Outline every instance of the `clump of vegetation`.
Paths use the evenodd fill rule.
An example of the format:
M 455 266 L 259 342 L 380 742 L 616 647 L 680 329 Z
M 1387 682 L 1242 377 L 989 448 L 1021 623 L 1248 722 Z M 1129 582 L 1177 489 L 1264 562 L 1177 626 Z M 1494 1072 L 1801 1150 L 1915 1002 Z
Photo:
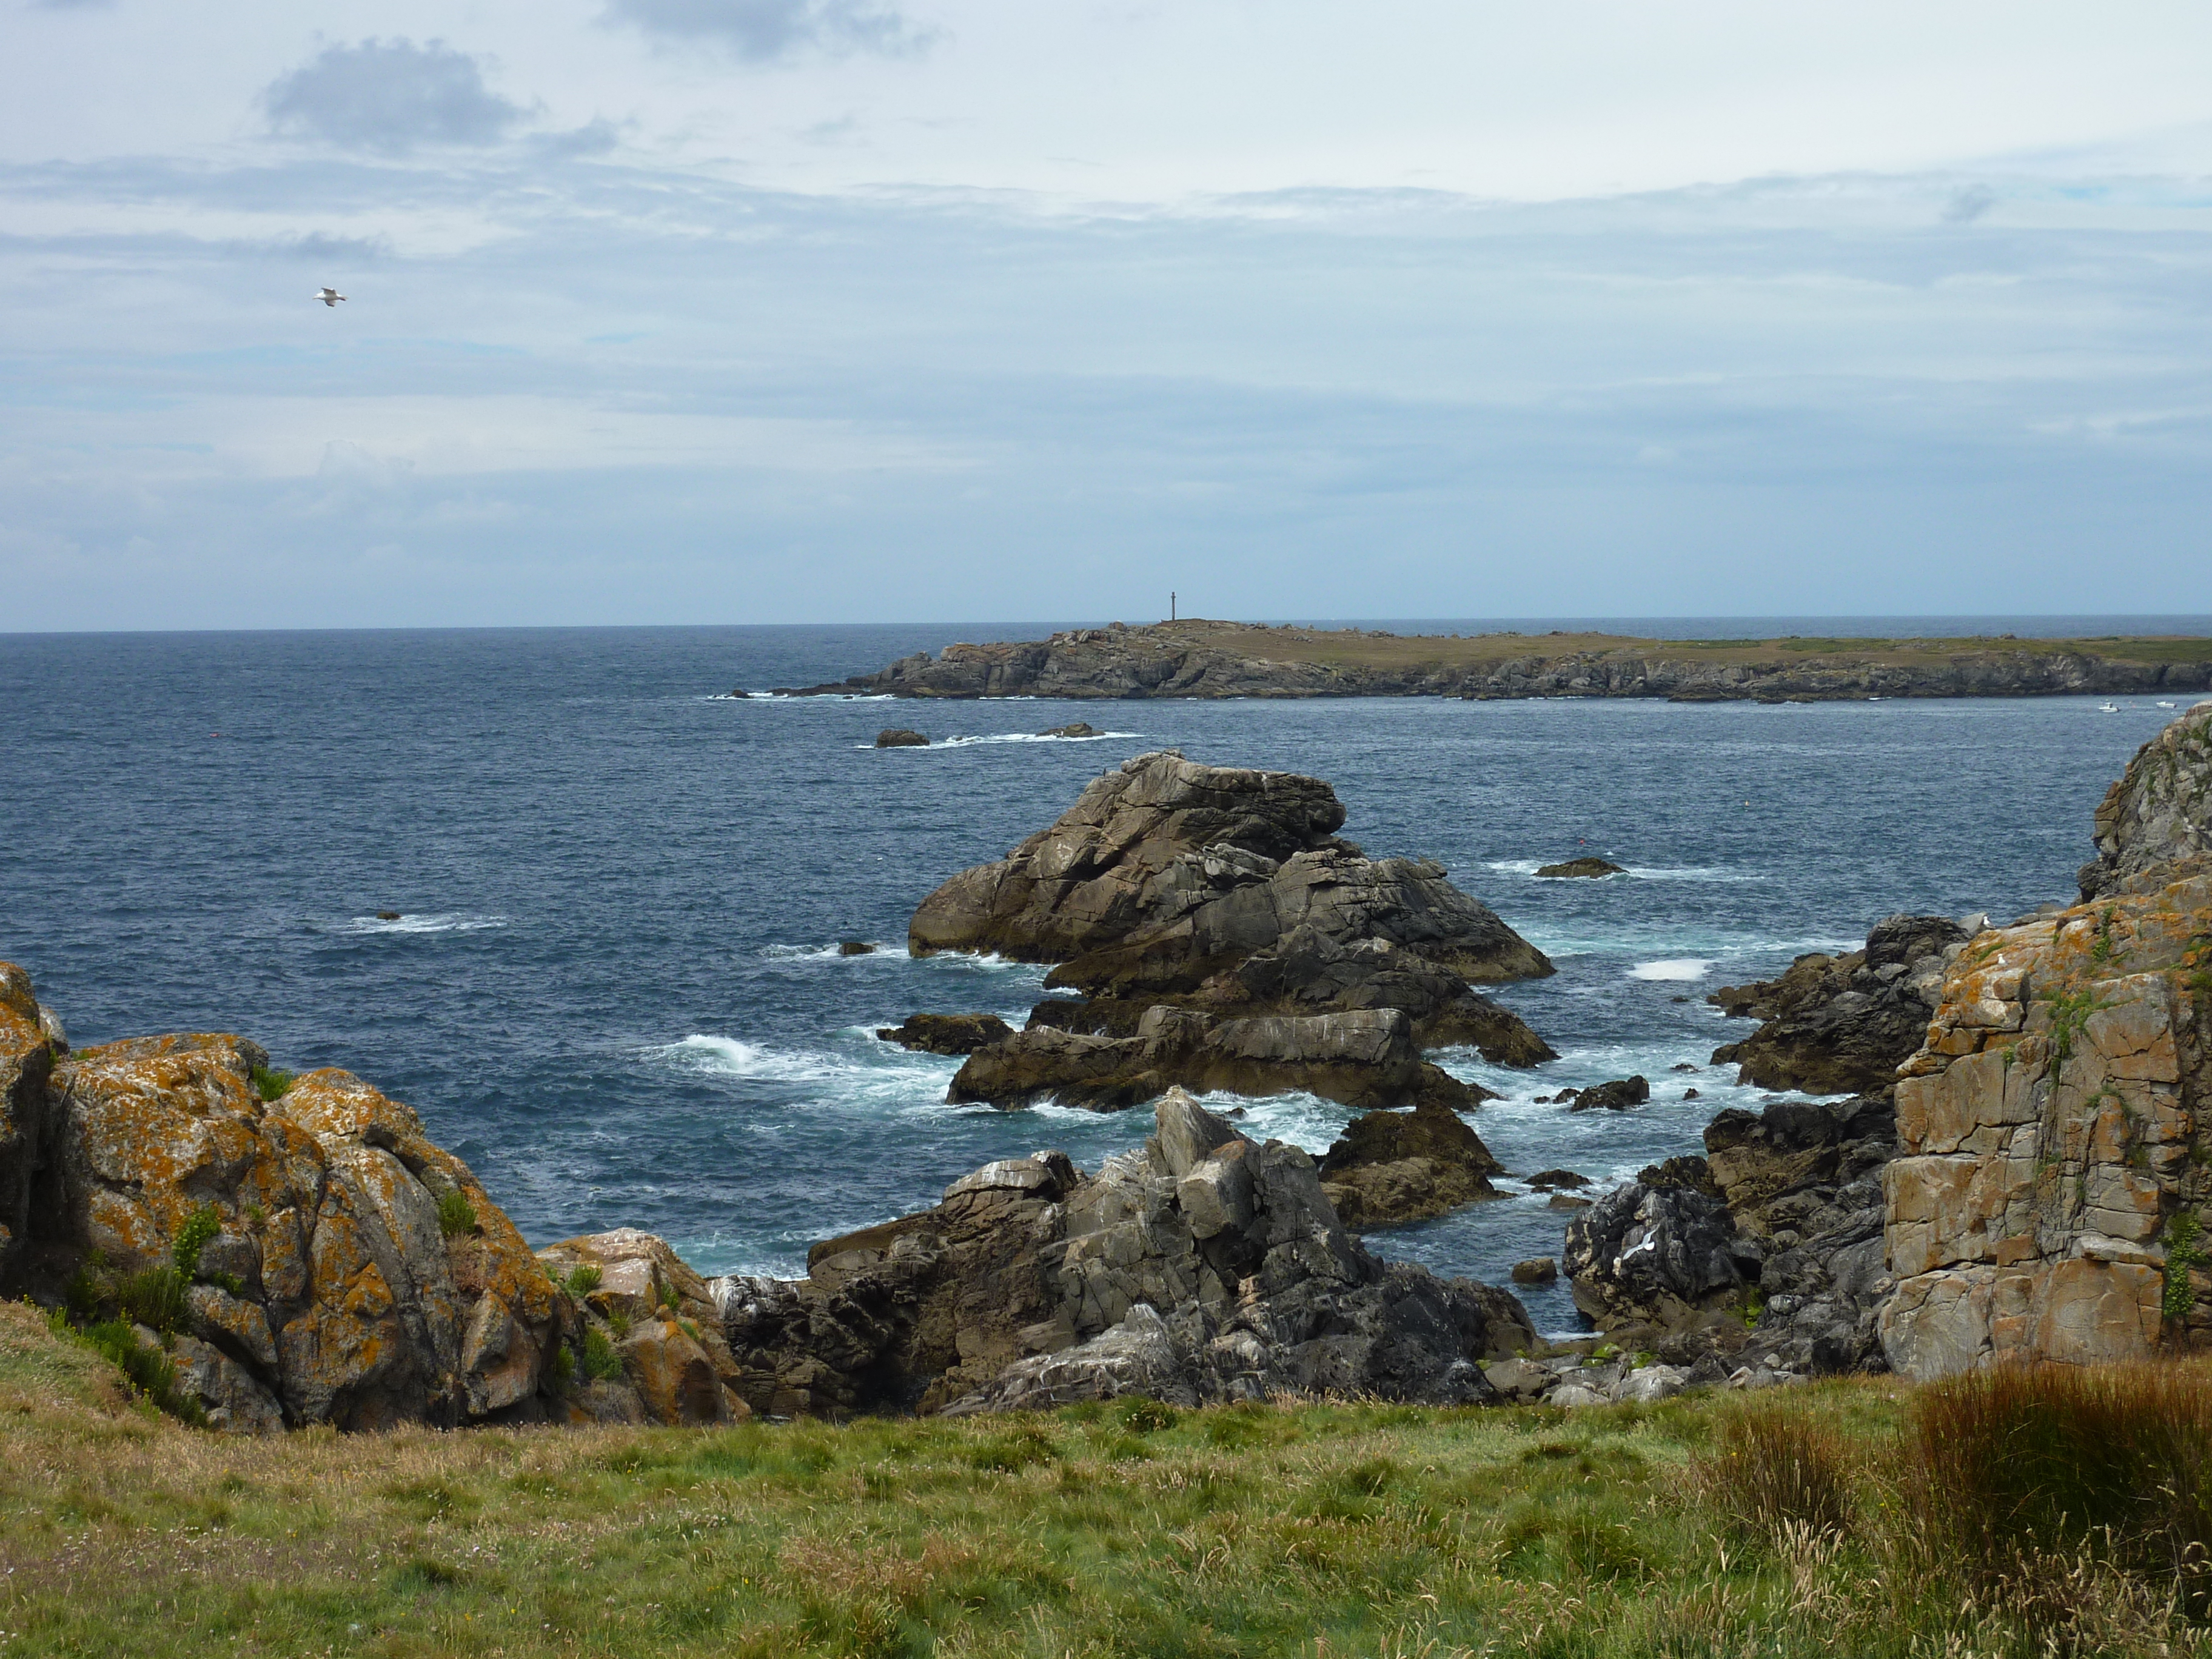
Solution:
M 605 1334 L 593 1327 L 586 1331 L 582 1359 L 582 1371 L 586 1379 L 592 1382 L 617 1380 L 623 1375 L 624 1368 L 623 1358 Z
M 125 1276 L 114 1285 L 115 1298 L 128 1320 L 165 1336 L 173 1334 L 183 1323 L 188 1310 L 186 1297 L 188 1281 L 173 1266 L 163 1265 Z
M 461 1190 L 456 1188 L 447 1190 L 441 1198 L 438 1207 L 438 1218 L 441 1234 L 448 1239 L 473 1234 L 477 1229 L 477 1218 L 471 1204 Z
M 2014 1586 L 2035 1577 L 2055 1558 L 2080 1557 L 2151 1577 L 2199 1617 L 2212 1610 L 2212 1378 L 2199 1366 L 2167 1364 L 2090 1367 L 2004 1366 L 1966 1374 L 1923 1387 L 1913 1405 L 1901 1492 L 1913 1536 L 1925 1559 L 1965 1574 L 1981 1587 Z
M 295 1074 L 288 1071 L 258 1065 L 252 1067 L 250 1075 L 252 1086 L 264 1102 L 272 1103 L 283 1097 L 294 1085 L 295 1079 Z
M 561 1283 L 572 1297 L 580 1302 L 599 1287 L 603 1279 L 602 1269 L 596 1264 L 583 1262 L 574 1266 Z
M 1714 1448 L 1695 1463 L 1696 1481 L 1706 1501 L 1742 1531 L 1777 1540 L 1796 1528 L 1816 1535 L 1844 1535 L 1850 1530 L 1853 1518 L 1852 1449 L 1839 1431 L 1803 1407 L 1760 1405 L 1723 1418 Z
M 2165 1320 L 2177 1323 L 2185 1321 L 2193 1306 L 2194 1294 L 2191 1283 L 2191 1270 L 2206 1259 L 2201 1223 L 2196 1212 L 2184 1211 L 2176 1214 L 2168 1224 L 2166 1236 L 2166 1257 L 2162 1289 L 2162 1314 Z
M 1121 1427 L 1133 1434 L 1151 1434 L 1173 1429 L 1180 1419 L 1176 1409 L 1161 1401 L 1146 1396 L 1132 1396 L 1123 1402 L 1115 1415 Z

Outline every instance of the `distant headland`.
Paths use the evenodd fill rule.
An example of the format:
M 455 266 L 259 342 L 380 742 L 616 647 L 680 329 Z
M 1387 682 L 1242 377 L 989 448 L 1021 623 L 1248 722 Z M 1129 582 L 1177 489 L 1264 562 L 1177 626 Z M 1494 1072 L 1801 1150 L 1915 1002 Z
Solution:
M 923 652 L 838 683 L 779 690 L 779 695 L 917 697 L 1189 698 L 1438 696 L 1479 699 L 1585 696 L 1659 698 L 1677 702 L 1813 702 L 1881 698 L 2193 693 L 2212 689 L 2212 638 L 2156 636 L 2024 639 L 2016 636 L 1891 639 L 1793 636 L 1767 640 L 1667 640 L 1595 634 L 1406 635 L 1186 619 L 1062 631 L 1041 641 L 950 645 L 934 658 Z

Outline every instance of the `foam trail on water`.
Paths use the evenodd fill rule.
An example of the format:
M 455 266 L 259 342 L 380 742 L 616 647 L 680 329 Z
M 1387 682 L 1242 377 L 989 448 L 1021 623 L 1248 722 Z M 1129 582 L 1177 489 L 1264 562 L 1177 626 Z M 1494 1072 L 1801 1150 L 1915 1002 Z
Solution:
M 1642 981 L 1690 982 L 1705 977 L 1713 966 L 1712 959 L 1685 957 L 1663 959 L 1639 963 L 1628 969 L 1628 977 Z
M 445 914 L 438 915 L 404 915 L 393 921 L 372 916 L 351 918 L 330 928 L 332 933 L 356 935 L 433 933 L 493 930 L 509 927 L 511 919 L 502 915 Z

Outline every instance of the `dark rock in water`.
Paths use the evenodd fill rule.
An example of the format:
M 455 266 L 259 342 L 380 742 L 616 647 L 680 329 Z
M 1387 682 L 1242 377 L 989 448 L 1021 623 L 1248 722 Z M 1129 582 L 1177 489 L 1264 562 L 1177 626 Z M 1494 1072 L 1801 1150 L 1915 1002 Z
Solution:
M 2096 810 L 2093 826 L 2099 856 L 2082 866 L 2077 878 L 2084 902 L 2107 896 L 2150 892 L 2212 868 L 2212 702 L 2199 703 L 2177 718 L 2141 749 Z
M 922 733 L 908 728 L 888 728 L 879 732 L 873 745 L 878 749 L 908 746 L 927 746 L 930 740 Z
M 1707 1000 L 1732 1016 L 1754 1016 L 1765 1022 L 1750 1037 L 1714 1050 L 1712 1060 L 1740 1066 L 1740 1081 L 1772 1089 L 1837 1095 L 1881 1089 L 1894 1084 L 1897 1067 L 1919 1048 L 1935 1010 L 1947 963 L 1967 941 L 1966 929 L 1947 918 L 1898 915 L 1879 923 L 1869 933 L 1865 950 L 1837 958 L 1817 953 L 1799 957 L 1778 980 L 1720 989 Z
M 1680 1098 L 1686 1101 L 1697 1099 L 1700 1097 L 1700 1091 L 1695 1088 L 1686 1089 Z
M 1604 859 L 1592 856 L 1578 858 L 1540 867 L 1534 873 L 1538 878 L 1601 878 L 1626 872 L 1626 868 Z
M 1526 1184 L 1534 1191 L 1545 1192 L 1565 1188 L 1584 1188 L 1592 1184 L 1589 1178 L 1573 1171 L 1563 1169 L 1555 1169 L 1540 1172 L 1528 1178 Z
M 840 943 L 838 949 L 840 957 L 856 957 L 876 953 L 878 947 L 872 943 L 859 940 L 846 940 Z
M 375 913 L 377 920 L 387 921 L 396 921 L 403 919 L 403 913 L 393 909 L 382 909 Z
M 1551 1196 L 1547 1207 L 1556 1210 L 1578 1210 L 1589 1207 L 1593 1200 L 1563 1192 L 1557 1192 Z
M 1511 1280 L 1516 1284 L 1547 1285 L 1556 1282 L 1559 1270 L 1557 1260 L 1547 1256 L 1528 1259 L 1515 1263 L 1510 1271 Z
M 1695 1072 L 1700 1068 L 1693 1063 L 1686 1061 L 1676 1063 L 1669 1068 L 1675 1073 Z
M 803 1282 L 735 1278 L 714 1282 L 725 1334 L 739 1365 L 738 1391 L 757 1412 L 830 1414 L 900 1407 L 966 1414 L 1142 1394 L 1176 1405 L 1334 1392 L 1443 1404 L 1492 1398 L 1479 1362 L 1537 1346 L 1527 1314 L 1509 1293 L 1405 1264 L 1380 1264 L 1346 1233 L 1327 1202 L 1311 1159 L 1281 1142 L 1256 1145 L 1177 1091 L 1161 1102 L 1158 1133 L 1088 1177 L 1058 1152 L 993 1164 L 953 1183 L 937 1208 L 816 1246 Z
M 1373 1110 L 1352 1121 L 1319 1164 L 1324 1190 L 1346 1226 L 1356 1230 L 1408 1223 L 1441 1215 L 1469 1202 L 1498 1195 L 1487 1177 L 1503 1171 L 1478 1135 L 1453 1109 L 1426 1101 L 1409 1112 Z
M 1259 1096 L 1302 1089 L 1346 1104 L 1372 1109 L 1431 1100 L 1455 1109 L 1492 1097 L 1421 1060 L 1405 1015 L 1395 1008 L 1291 1018 L 1220 1018 L 1190 1010 L 1159 1005 L 1146 1012 L 1130 1037 L 1104 1036 L 1035 1022 L 1006 1041 L 974 1054 L 951 1083 L 946 1099 L 954 1103 L 987 1103 L 1011 1109 L 1048 1100 L 1102 1110 L 1119 1110 L 1156 1097 L 1172 1087 Z
M 747 699 L 751 695 L 743 688 L 734 688 L 725 694 L 727 697 L 733 699 Z
M 1638 1073 L 1626 1079 L 1607 1082 L 1575 1092 L 1570 1109 L 1577 1112 L 1598 1109 L 1620 1110 L 1648 1103 L 1650 1093 L 1648 1079 Z
M 1004 1042 L 1015 1035 L 1012 1027 L 997 1016 L 987 1013 L 946 1015 L 920 1013 L 910 1016 L 900 1027 L 877 1029 L 876 1036 L 911 1050 L 941 1054 L 970 1054 L 979 1049 Z
M 1040 737 L 1073 738 L 1097 737 L 1103 734 L 1086 722 L 1078 721 L 1060 727 L 1049 729 L 1036 734 Z

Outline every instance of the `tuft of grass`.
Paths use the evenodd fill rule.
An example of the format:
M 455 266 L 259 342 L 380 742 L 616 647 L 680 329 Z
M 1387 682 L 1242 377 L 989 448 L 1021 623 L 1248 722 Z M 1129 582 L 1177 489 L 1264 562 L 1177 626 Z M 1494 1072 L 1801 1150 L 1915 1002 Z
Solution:
M 272 1103 L 283 1097 L 293 1087 L 295 1081 L 295 1074 L 288 1071 L 261 1066 L 254 1066 L 251 1071 L 251 1082 L 264 1102 Z
M 438 1218 L 441 1234 L 448 1239 L 474 1234 L 477 1226 L 477 1218 L 472 1206 L 464 1193 L 458 1188 L 451 1188 L 441 1198 L 438 1208 Z
M 189 1282 L 174 1266 L 164 1265 L 126 1276 L 115 1285 L 115 1297 L 127 1320 L 167 1336 L 181 1327 L 187 1311 L 185 1295 Z
M 1851 1468 L 1857 1460 L 1843 1435 L 1802 1407 L 1761 1404 L 1723 1417 L 1714 1447 L 1695 1463 L 1695 1480 L 1706 1502 L 1741 1532 L 1778 1541 L 1794 1527 L 1814 1535 L 1844 1536 L 1851 1529 L 1855 1508 Z
M 81 1334 L 82 1342 L 114 1364 L 137 1389 L 164 1413 L 196 1425 L 204 1425 L 204 1414 L 197 1399 L 179 1388 L 175 1366 L 162 1352 L 143 1342 L 130 1324 L 119 1320 L 95 1324 Z
M 1146 1396 L 1139 1395 L 1125 1400 L 1114 1415 L 1122 1428 L 1134 1434 L 1146 1435 L 1173 1429 L 1181 1419 L 1176 1410 L 1164 1403 Z
M 561 1283 L 572 1297 L 581 1301 L 599 1287 L 603 1279 L 602 1269 L 597 1264 L 583 1262 L 574 1266 Z
M 179 1230 L 173 1245 L 173 1255 L 178 1272 L 188 1284 L 198 1273 L 200 1257 L 206 1245 L 221 1232 L 221 1216 L 216 1206 L 210 1203 L 193 1212 Z
M 1965 1374 L 1923 1387 L 1914 1401 L 1901 1494 L 1915 1537 L 1984 1587 L 2015 1583 L 2055 1558 L 2077 1554 L 2153 1578 L 2199 1616 L 2212 1610 L 2212 1376 L 2202 1366 L 2148 1363 L 2094 1367 L 2009 1365 Z
M 2164 1268 L 2161 1303 L 2162 1318 L 2178 1323 L 2186 1320 L 2195 1302 L 2191 1282 L 2191 1270 L 2206 1260 L 2200 1219 L 2195 1212 L 2185 1211 L 2177 1213 L 2167 1224 L 2166 1241 L 2167 1255 Z

